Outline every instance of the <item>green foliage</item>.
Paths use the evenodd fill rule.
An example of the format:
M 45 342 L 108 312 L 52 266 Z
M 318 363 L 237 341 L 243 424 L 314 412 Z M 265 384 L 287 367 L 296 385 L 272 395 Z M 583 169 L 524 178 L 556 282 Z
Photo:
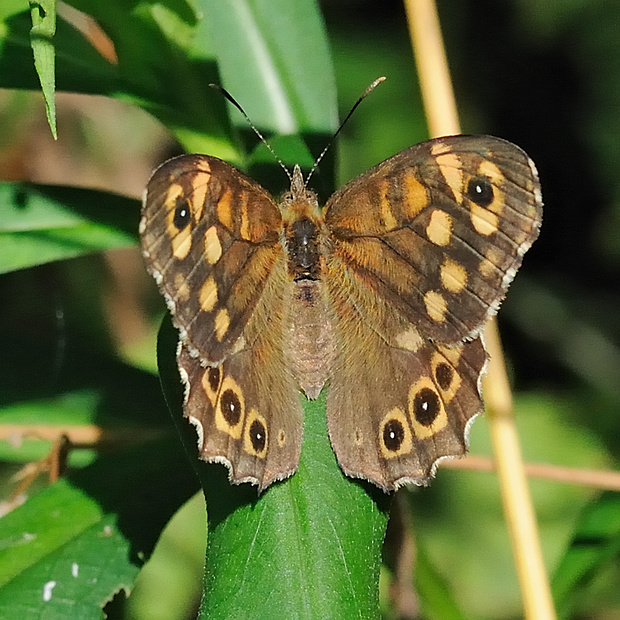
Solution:
M 139 204 L 136 200 L 97 191 L 78 188 L 63 188 L 10 183 L 0 184 L 0 273 L 5 273 L 54 261 L 135 244 Z
M 31 10 L 32 27 L 30 31 L 30 37 L 34 58 L 34 62 L 39 78 L 43 95 L 45 100 L 47 118 L 54 138 L 57 138 L 55 101 L 54 97 L 55 89 L 55 48 L 53 44 L 53 39 L 56 29 L 56 0 L 42 0 L 38 2 L 32 2 L 30 6 Z
M 97 451 L 85 445 L 71 453 L 68 474 L 55 484 L 36 483 L 25 502 L 0 520 L 0 617 L 100 618 L 103 606 L 114 617 L 177 619 L 190 616 L 196 587 L 205 591 L 199 617 L 396 617 L 384 595 L 379 609 L 379 568 L 389 500 L 373 488 L 342 477 L 329 446 L 321 400 L 306 405 L 305 440 L 298 474 L 260 495 L 248 485 L 230 487 L 223 466 L 200 464 L 195 457 L 195 435 L 180 413 L 180 386 L 174 363 L 174 331 L 164 323 L 158 355 L 166 403 L 155 375 L 143 368 L 154 366 L 154 343 L 143 363 L 118 360 L 128 352 L 116 343 L 105 307 L 111 271 L 99 253 L 137 245 L 139 202 L 113 192 L 22 181 L 0 183 L 0 343 L 0 489 L 5 500 L 16 485 L 9 479 L 19 466 L 44 457 L 51 445 L 36 435 L 68 429 L 77 436 L 101 438 Z M 619 138 L 615 129 L 620 89 L 620 41 L 613 26 L 620 10 L 613 2 L 542 3 L 519 0 L 481 10 L 473 0 L 449 1 L 439 6 L 465 130 L 495 133 L 524 146 L 539 165 L 547 204 L 543 229 L 503 307 L 501 319 L 514 370 L 519 424 L 527 459 L 580 467 L 617 468 L 620 343 L 618 275 L 620 248 Z M 144 0 L 72 0 L 67 4 L 91 16 L 113 44 L 117 62 L 110 61 L 60 12 L 54 28 L 55 2 L 5 1 L 0 6 L 0 88 L 43 91 L 47 117 L 54 132 L 54 91 L 100 95 L 136 106 L 154 116 L 187 151 L 207 152 L 246 167 L 277 193 L 287 180 L 244 121 L 208 83 L 222 84 L 234 95 L 262 131 L 278 133 L 269 140 L 284 162 L 311 165 L 337 124 L 336 85 L 345 112 L 367 84 L 383 73 L 389 78 L 357 111 L 339 141 L 339 179 L 345 180 L 426 135 L 403 16 L 390 5 L 323 3 L 323 14 L 314 1 Z M 414 576 L 419 608 L 426 618 L 520 617 L 522 611 L 495 478 L 490 474 L 441 471 L 433 486 L 408 495 L 417 550 Z M 618 615 L 618 497 L 550 482 L 531 482 L 558 609 L 567 618 Z M 166 532 L 158 550 L 175 545 L 173 554 L 156 553 L 141 573 L 168 521 L 201 485 L 205 492 L 209 520 L 205 580 L 195 569 L 198 540 Z M 15 104 L 0 112 L 6 132 L 0 139 L 1 165 L 15 152 L 30 107 Z M 322 195 L 334 189 L 330 156 L 313 179 Z M 472 451 L 489 453 L 483 420 L 472 428 Z M 147 141 L 134 123 L 118 130 L 128 144 Z M 164 309 L 145 294 L 142 302 L 154 326 Z M 91 141 L 85 157 L 100 162 L 100 141 Z M 175 587 L 172 599 L 151 580 L 156 576 Z M 59 112 L 59 140 L 70 131 Z M 382 593 L 396 574 L 383 570 Z

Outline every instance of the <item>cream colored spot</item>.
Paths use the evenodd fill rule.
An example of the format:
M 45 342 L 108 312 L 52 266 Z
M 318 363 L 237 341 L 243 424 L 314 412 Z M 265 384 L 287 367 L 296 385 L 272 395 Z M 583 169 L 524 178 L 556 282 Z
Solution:
M 234 231 L 231 202 L 232 200 L 232 191 L 227 188 L 218 201 L 216 206 L 216 210 L 219 221 L 229 230 Z
M 217 230 L 215 226 L 211 226 L 205 233 L 205 256 L 208 263 L 212 265 L 216 263 L 220 258 L 222 254 L 222 249 Z
M 409 425 L 404 411 L 398 407 L 394 407 L 390 412 L 386 414 L 381 423 L 379 433 L 380 433 L 379 442 L 382 455 L 387 459 L 398 457 L 411 452 L 412 448 L 412 437 Z
M 281 448 L 286 444 L 286 433 L 284 429 L 280 429 L 277 439 L 278 446 Z
M 241 238 L 247 240 L 251 240 L 249 230 L 250 232 L 250 220 L 248 214 L 248 196 L 247 192 L 243 192 L 240 197 L 241 205 L 241 219 L 240 234 Z
M 504 176 L 498 166 L 492 162 L 487 160 L 483 160 L 480 164 L 478 170 L 478 174 L 486 177 L 490 179 L 493 184 L 498 185 L 504 180 Z
M 424 301 L 427 312 L 431 319 L 437 322 L 442 322 L 445 320 L 445 316 L 447 312 L 447 305 L 446 301 L 442 295 L 435 291 L 428 291 L 424 297 Z
M 446 182 L 452 191 L 456 200 L 460 204 L 463 200 L 463 179 L 462 162 L 458 155 L 451 153 L 446 153 L 436 157 L 436 161 L 443 176 Z
M 426 229 L 426 234 L 429 240 L 436 245 L 441 246 L 447 246 L 451 238 L 452 220 L 451 216 L 444 211 L 436 209 L 432 212 L 429 223 Z
M 431 155 L 436 156 L 451 152 L 451 147 L 445 143 L 440 141 L 436 141 L 431 148 Z
M 415 352 L 423 345 L 424 341 L 418 331 L 415 327 L 410 327 L 397 335 L 396 340 L 397 345 L 402 348 L 409 351 Z
M 215 318 L 215 331 L 217 340 L 221 342 L 226 334 L 228 330 L 230 323 L 230 318 L 227 310 L 223 308 L 224 309 L 220 309 Z
M 381 218 L 385 226 L 389 230 L 394 230 L 399 225 L 392 211 L 388 195 L 390 184 L 388 180 L 384 180 L 381 184 L 380 193 L 380 200 Z
M 181 185 L 177 183 L 173 183 L 175 184 L 170 185 L 166 194 L 166 197 L 164 201 L 164 205 L 168 210 L 172 207 L 176 207 L 176 201 L 179 196 L 183 194 L 183 189 Z
M 191 231 L 191 227 L 187 226 L 175 236 L 172 239 L 173 256 L 179 260 L 182 260 L 186 258 L 190 251 L 192 244 Z
M 364 441 L 364 435 L 361 429 L 359 429 L 359 428 L 355 430 L 354 437 L 354 441 L 355 445 L 359 446 L 363 445 Z
M 450 363 L 455 369 L 461 356 L 462 350 L 463 345 L 459 345 L 450 347 L 443 345 L 438 345 L 437 349 Z
M 211 177 L 210 174 L 203 172 L 198 172 L 192 180 L 192 191 L 190 196 L 190 200 L 192 208 L 196 221 L 199 221 L 202 216 L 204 208 L 206 195 Z
M 482 260 L 479 265 L 478 269 L 480 273 L 484 278 L 488 278 L 494 275 L 496 269 L 492 262 Z
M 499 220 L 498 215 L 478 205 L 471 203 L 470 208 L 470 216 L 472 224 L 477 232 L 484 236 L 488 236 L 498 231 Z
M 404 213 L 410 218 L 414 217 L 428 206 L 428 198 L 427 191 L 423 184 L 418 180 L 412 170 L 407 170 L 404 180 L 405 191 L 403 209 Z
M 448 258 L 446 258 L 440 269 L 440 273 L 442 284 L 447 290 L 453 293 L 459 293 L 465 288 L 467 281 L 467 273 L 464 267 L 458 263 Z
M 210 164 L 209 164 L 207 159 L 203 158 L 199 158 L 201 159 L 198 159 L 196 164 L 196 168 L 202 172 L 209 173 L 211 173 L 211 169 Z
M 185 278 L 184 274 L 176 273 L 174 278 L 174 282 L 177 293 L 177 298 L 182 301 L 187 301 L 190 296 L 190 290 Z
M 218 300 L 218 296 L 217 285 L 212 275 L 209 277 L 202 286 L 199 293 L 200 307 L 205 312 L 212 312 Z

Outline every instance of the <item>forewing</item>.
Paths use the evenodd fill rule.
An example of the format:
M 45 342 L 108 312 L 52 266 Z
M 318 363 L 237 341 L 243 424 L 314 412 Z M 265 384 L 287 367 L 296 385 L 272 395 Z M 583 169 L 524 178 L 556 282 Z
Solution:
M 528 248 L 538 235 L 542 212 L 540 188 L 534 164 L 522 150 L 509 142 L 493 137 L 452 136 L 422 143 L 401 152 L 346 185 L 329 200 L 325 212 L 325 222 L 331 234 L 331 252 L 328 258 L 328 272 L 344 272 L 343 284 L 352 303 L 361 310 L 362 317 L 390 343 L 411 349 L 420 338 L 452 344 L 476 335 L 489 315 L 495 313 Z
M 281 217 L 277 204 L 264 189 L 233 167 L 217 158 L 199 155 L 185 155 L 170 160 L 157 169 L 148 183 L 144 201 L 141 225 L 142 250 L 149 270 L 155 278 L 166 299 L 183 342 L 192 354 L 209 363 L 220 363 L 232 350 L 243 348 L 264 327 L 256 325 L 248 331 L 248 325 L 277 265 L 285 260 L 279 240 Z

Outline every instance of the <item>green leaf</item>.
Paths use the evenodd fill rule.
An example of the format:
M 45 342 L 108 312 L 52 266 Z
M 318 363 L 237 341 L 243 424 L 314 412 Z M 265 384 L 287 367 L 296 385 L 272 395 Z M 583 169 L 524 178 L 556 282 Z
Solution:
M 101 618 L 101 606 L 121 588 L 130 590 L 142 563 L 147 559 L 163 527 L 184 501 L 196 492 L 198 484 L 175 433 L 155 376 L 128 366 L 106 356 L 94 355 L 91 341 L 84 344 L 70 322 L 63 332 L 62 357 L 49 359 L 45 332 L 40 333 L 36 322 L 34 331 L 23 333 L 14 326 L 2 325 L 0 425 L 5 432 L 16 426 L 11 444 L 2 447 L 2 457 L 8 460 L 24 460 L 33 455 L 34 446 L 14 441 L 21 433 L 36 436 L 38 431 L 64 430 L 79 440 L 86 425 L 99 431 L 96 448 L 101 452 L 96 462 L 36 494 L 0 521 L 0 618 L 38 618 L 48 614 L 58 617 Z M 35 400 L 31 395 L 40 391 L 54 394 Z M 15 283 L 28 272 L 5 276 Z M 70 465 L 79 463 L 70 457 Z
M 421 607 L 424 612 L 424 617 L 430 620 L 463 620 L 467 617 L 459 607 L 449 586 L 444 577 L 432 563 L 423 545 L 416 541 L 416 559 L 415 576 L 416 593 L 418 593 Z
M 54 47 L 59 61 L 56 67 L 56 86 L 57 90 L 94 94 L 107 94 L 118 93 L 120 89 L 119 67 L 107 61 L 78 30 L 60 18 L 56 25 L 56 35 L 54 39 Z M 0 30 L 0 86 L 7 88 L 36 90 L 39 85 L 39 79 L 33 66 L 30 48 L 30 34 L 31 20 L 27 12 L 22 12 L 7 16 Z
M 210 39 L 213 43 L 223 84 L 246 110 L 255 124 L 282 134 L 309 132 L 333 133 L 337 124 L 336 92 L 332 64 L 325 29 L 319 7 L 313 0 L 299 0 L 295 2 L 284 0 L 199 0 L 198 4 L 210 25 Z M 245 127 L 247 122 L 235 112 L 235 123 Z
M 58 20 L 55 47 L 58 60 L 56 86 L 58 90 L 111 96 L 144 108 L 168 127 L 188 151 L 205 152 L 233 161 L 239 161 L 238 151 L 230 145 L 228 120 L 223 98 L 208 87 L 209 82 L 218 81 L 215 60 L 205 54 L 189 56 L 197 21 L 195 14 L 186 2 L 174 3 L 177 10 L 172 11 L 170 3 L 164 10 L 159 2 L 140 2 L 134 6 L 122 1 L 105 3 L 76 0 L 70 4 L 94 18 L 113 44 L 118 60 L 116 64 L 105 59 L 79 31 L 62 19 Z M 0 28 L 0 87 L 34 89 L 38 87 L 37 75 L 32 66 L 29 31 L 30 19 L 27 14 L 10 12 Z
M 56 53 L 62 60 L 57 69 L 57 89 L 108 95 L 139 105 L 160 119 L 190 152 L 206 152 L 234 162 L 242 159 L 230 142 L 230 130 L 223 97 L 208 87 L 209 82 L 222 82 L 248 111 L 256 125 L 286 132 L 332 133 L 337 123 L 336 90 L 326 34 L 319 9 L 313 0 L 264 2 L 237 2 L 233 11 L 227 0 L 201 0 L 197 4 L 201 19 L 183 3 L 139 2 L 131 11 L 126 2 L 101 3 L 90 0 L 74 0 L 71 4 L 94 18 L 113 43 L 118 59 L 117 66 L 105 60 L 76 29 L 60 20 L 56 40 Z M 29 31 L 23 15 L 15 15 L 5 22 L 5 30 L 0 33 L 0 87 L 36 88 L 36 77 L 25 54 Z M 245 121 L 236 119 L 245 128 Z
M 135 244 L 139 217 L 139 201 L 122 196 L 94 190 L 15 183 L 0 184 L 0 273 L 113 248 L 125 247 Z
M 56 0 L 30 0 L 32 27 L 30 31 L 30 37 L 36 69 L 38 74 L 45 102 L 47 119 L 54 138 L 57 139 L 55 107 L 55 50 L 53 40 L 56 30 Z
M 342 618 L 376 618 L 378 614 L 378 584 L 381 555 L 390 498 L 371 485 L 346 478 L 339 469 L 327 435 L 323 398 L 305 405 L 304 438 L 299 470 L 288 480 L 273 485 L 261 495 L 250 485 L 230 486 L 223 465 L 198 462 L 195 433 L 181 417 L 182 395 L 174 353 L 178 334 L 166 320 L 160 334 L 158 357 L 164 390 L 189 452 L 200 476 L 207 502 L 209 529 L 206 563 L 205 594 L 199 617 L 212 619 L 242 617 L 303 618 L 329 617 Z
M 168 441 L 106 455 L 92 465 L 49 487 L 0 520 L 0 539 L 2 543 L 0 558 L 0 617 L 25 619 L 47 617 L 101 618 L 103 605 L 120 589 L 130 591 L 140 567 L 150 554 L 159 534 L 174 512 L 195 492 L 196 482 L 177 441 Z
M 620 498 L 618 494 L 606 493 L 586 507 L 582 514 L 569 548 L 553 576 L 552 589 L 560 617 L 569 617 L 580 599 L 580 595 L 601 571 L 620 556 Z

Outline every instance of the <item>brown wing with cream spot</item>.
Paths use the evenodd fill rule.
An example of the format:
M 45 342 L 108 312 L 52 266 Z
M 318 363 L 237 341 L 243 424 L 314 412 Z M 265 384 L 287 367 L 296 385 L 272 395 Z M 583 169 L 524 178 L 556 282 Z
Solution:
M 232 349 L 248 346 L 265 325 L 256 322 L 255 310 L 268 283 L 283 270 L 275 267 L 285 261 L 279 237 L 282 222 L 279 209 L 269 194 L 259 185 L 225 162 L 213 157 L 198 155 L 185 155 L 170 160 L 157 169 L 148 183 L 143 208 L 141 226 L 142 247 L 148 268 L 155 278 L 170 307 L 174 322 L 181 332 L 181 339 L 191 352 L 206 362 L 218 363 L 225 359 Z
M 538 235 L 542 211 L 540 188 L 534 164 L 522 150 L 508 142 L 492 137 L 453 136 L 425 142 L 405 150 L 365 173 L 334 194 L 326 206 L 325 221 L 331 233 L 332 251 L 328 259 L 328 273 L 345 272 L 343 283 L 352 302 L 366 320 L 391 344 L 414 351 L 427 337 L 442 343 L 455 343 L 478 333 L 487 317 L 496 311 L 526 251 Z

